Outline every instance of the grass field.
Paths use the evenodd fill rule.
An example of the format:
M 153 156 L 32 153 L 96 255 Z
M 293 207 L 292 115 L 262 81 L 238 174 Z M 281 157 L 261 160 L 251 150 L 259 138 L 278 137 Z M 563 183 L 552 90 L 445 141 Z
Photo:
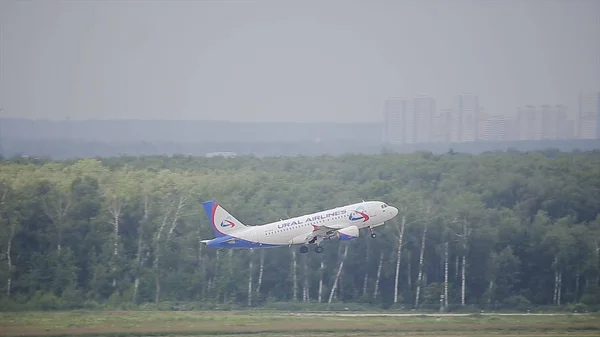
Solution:
M 423 315 L 389 316 L 354 314 L 313 313 L 309 314 L 304 313 L 260 312 L 165 312 L 119 311 L 89 312 L 74 311 L 70 312 L 34 312 L 0 313 L 0 336 L 203 336 L 211 335 L 228 336 L 250 335 L 255 336 L 423 336 L 576 336 L 600 336 L 600 315 L 554 315 L 550 316 L 530 315 L 498 315 L 428 316 Z

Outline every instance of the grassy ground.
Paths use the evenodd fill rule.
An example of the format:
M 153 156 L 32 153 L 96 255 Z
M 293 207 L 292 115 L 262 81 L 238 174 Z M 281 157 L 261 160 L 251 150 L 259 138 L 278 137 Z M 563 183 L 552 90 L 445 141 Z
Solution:
M 508 316 L 492 315 L 471 315 L 455 317 L 417 316 L 399 317 L 367 316 L 338 315 L 327 313 L 309 315 L 305 314 L 231 312 L 163 312 L 117 311 L 91 312 L 74 311 L 70 312 L 34 312 L 0 313 L 0 336 L 72 336 L 76 335 L 115 336 L 202 336 L 210 335 L 229 336 L 251 335 L 256 336 L 423 336 L 542 336 L 600 336 L 600 315 L 569 315 L 547 316 L 523 315 Z

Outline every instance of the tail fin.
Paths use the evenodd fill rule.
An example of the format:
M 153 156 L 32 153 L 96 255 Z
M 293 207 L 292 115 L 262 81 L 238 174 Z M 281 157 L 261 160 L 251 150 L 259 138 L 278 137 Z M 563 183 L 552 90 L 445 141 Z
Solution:
M 220 237 L 231 234 L 247 227 L 230 214 L 216 202 L 211 200 L 202 203 L 213 228 L 216 237 Z

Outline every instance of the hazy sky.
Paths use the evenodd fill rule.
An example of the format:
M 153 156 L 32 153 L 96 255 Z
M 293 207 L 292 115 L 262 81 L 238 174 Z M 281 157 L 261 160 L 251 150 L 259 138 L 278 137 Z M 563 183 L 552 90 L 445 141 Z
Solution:
M 600 91 L 600 0 L 541 1 L 467 1 L 451 0 L 429 1 L 332 1 L 100 1 L 0 0 L 2 76 L 0 86 L 0 108 L 4 108 L 4 116 L 59 119 L 115 118 L 304 121 L 357 121 L 382 120 L 383 100 L 390 96 L 431 95 L 438 100 L 438 108 L 453 107 L 452 97 L 462 92 L 476 92 L 487 112 L 513 114 L 518 104 L 566 103 L 574 111 L 579 91 Z

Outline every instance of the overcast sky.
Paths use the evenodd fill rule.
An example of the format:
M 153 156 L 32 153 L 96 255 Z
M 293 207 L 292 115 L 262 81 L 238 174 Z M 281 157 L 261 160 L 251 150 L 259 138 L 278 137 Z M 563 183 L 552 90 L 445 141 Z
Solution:
M 575 111 L 579 91 L 600 91 L 600 1 L 516 1 L 461 1 L 457 0 L 421 1 L 305 1 L 30 1 L 0 0 L 2 69 L 0 103 L 4 116 L 58 119 L 98 119 L 121 118 L 154 119 L 203 119 L 249 121 L 357 121 L 382 120 L 383 101 L 390 96 L 430 95 L 437 99 L 439 109 L 453 106 L 452 97 L 462 92 L 477 92 L 486 111 L 492 114 L 513 114 L 518 104 L 567 104 Z

